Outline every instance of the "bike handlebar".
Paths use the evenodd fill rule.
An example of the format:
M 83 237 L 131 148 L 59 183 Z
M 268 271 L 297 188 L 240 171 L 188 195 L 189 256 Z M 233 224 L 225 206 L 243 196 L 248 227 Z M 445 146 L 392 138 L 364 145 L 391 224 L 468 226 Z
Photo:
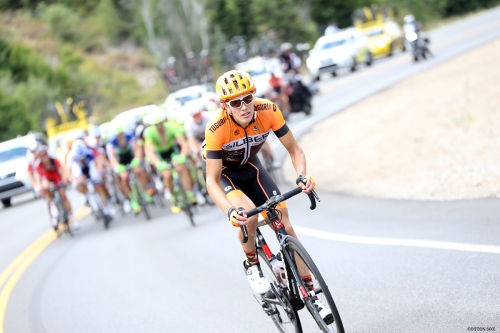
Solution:
M 298 187 L 281 195 L 277 195 L 270 198 L 262 205 L 251 210 L 247 212 L 247 218 L 258 214 L 270 208 L 275 206 L 281 202 L 287 200 L 292 197 L 302 192 L 302 188 Z M 307 194 L 309 198 L 311 203 L 310 210 L 314 210 L 316 207 L 316 199 L 319 203 L 319 198 L 314 189 L 311 193 Z M 241 226 L 242 234 L 243 232 L 243 237 L 242 242 L 245 243 L 248 241 L 248 231 L 246 226 Z

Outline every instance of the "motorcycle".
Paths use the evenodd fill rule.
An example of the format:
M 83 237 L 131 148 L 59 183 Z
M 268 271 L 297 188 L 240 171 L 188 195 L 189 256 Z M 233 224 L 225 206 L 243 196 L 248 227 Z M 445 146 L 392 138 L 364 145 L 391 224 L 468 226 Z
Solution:
M 288 78 L 287 83 L 285 86 L 285 92 L 288 96 L 289 103 L 290 107 L 290 112 L 294 113 L 303 111 L 306 115 L 310 115 L 312 108 L 312 102 L 311 104 L 313 94 L 309 88 L 302 83 L 301 79 L 296 77 L 291 77 L 293 78 Z
M 427 46 L 429 43 L 429 38 L 425 36 L 420 32 L 419 32 L 414 29 L 405 27 L 405 48 L 412 51 L 414 61 L 417 62 L 421 59 L 427 59 L 427 54 L 431 54 Z

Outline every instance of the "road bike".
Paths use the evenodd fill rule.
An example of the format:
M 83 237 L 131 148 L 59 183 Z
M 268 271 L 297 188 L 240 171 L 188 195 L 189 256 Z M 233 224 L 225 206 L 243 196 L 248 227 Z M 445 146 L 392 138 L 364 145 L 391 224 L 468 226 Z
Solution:
M 87 200 L 93 216 L 96 222 L 103 220 L 105 229 L 108 229 L 112 218 L 108 215 L 104 214 L 103 204 L 98 194 L 95 189 L 93 181 L 89 177 L 86 181 L 87 191 Z
M 262 205 L 247 212 L 247 218 L 265 211 L 267 215 L 266 219 L 259 222 L 259 227 L 268 224 L 273 227 L 280 245 L 280 250 L 276 255 L 272 252 L 259 229 L 257 227 L 256 246 L 263 274 L 271 284 L 271 291 L 262 295 L 255 295 L 265 313 L 272 319 L 281 333 L 302 332 L 301 322 L 297 311 L 306 307 L 316 322 L 321 331 L 327 333 L 332 332 L 344 333 L 343 325 L 336 306 L 329 289 L 313 260 L 299 241 L 286 233 L 284 226 L 280 220 L 280 212 L 275 208 L 278 204 L 302 192 L 302 188 L 298 187 L 282 195 L 273 196 Z M 332 315 L 322 319 L 315 304 L 316 299 L 331 310 Z M 316 201 L 320 199 L 313 190 L 308 196 L 311 202 L 310 210 L 316 209 Z M 313 282 L 312 287 L 305 284 L 301 277 L 310 274 Z M 243 239 L 244 243 L 248 241 L 248 233 L 246 227 L 242 225 Z
M 206 203 L 210 206 L 216 205 L 212 199 L 206 187 L 206 183 L 203 174 L 202 166 L 195 162 L 193 158 L 186 158 L 186 164 L 190 172 L 196 187 L 199 192 L 204 198 Z
M 122 216 L 125 216 L 126 214 L 124 207 L 125 198 L 124 196 L 118 187 L 117 183 L 117 179 L 114 174 L 113 170 L 107 170 L 105 175 L 104 180 L 107 190 L 109 194 L 109 199 L 112 203 L 120 212 Z
M 135 195 L 139 204 L 141 208 L 141 212 L 145 215 L 146 219 L 150 221 L 151 217 L 149 210 L 148 203 L 147 203 L 144 195 L 143 190 L 137 178 L 133 169 L 130 165 L 126 165 L 126 169 L 129 175 L 129 180 L 130 186 L 132 191 L 131 196 Z
M 171 171 L 173 186 L 173 192 L 170 198 L 171 202 L 173 199 L 175 203 L 181 207 L 182 211 L 187 215 L 192 226 L 195 226 L 194 216 L 193 209 L 193 205 L 184 188 L 181 181 L 180 176 L 175 168 L 175 165 L 171 162 L 167 162 L 167 169 Z M 158 176 L 163 180 L 161 173 L 157 169 Z
M 144 171 L 147 175 L 148 179 L 148 187 L 150 195 L 154 198 L 154 203 L 163 209 L 166 205 L 164 196 L 163 183 L 156 173 L 154 168 L 151 164 L 147 163 L 143 167 Z
M 58 190 L 62 187 L 57 185 L 50 181 L 49 190 L 52 197 L 49 202 L 51 214 L 53 218 L 57 218 L 58 222 L 58 229 L 57 229 L 59 236 L 62 232 L 66 232 L 72 237 L 75 235 L 69 222 L 69 215 L 65 207 L 61 197 Z

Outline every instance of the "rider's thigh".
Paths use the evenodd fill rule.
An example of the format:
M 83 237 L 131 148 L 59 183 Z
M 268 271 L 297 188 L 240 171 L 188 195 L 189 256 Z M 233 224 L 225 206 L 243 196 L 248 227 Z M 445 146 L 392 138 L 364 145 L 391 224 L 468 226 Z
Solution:
M 122 182 L 126 182 L 126 184 L 129 180 L 129 176 L 128 172 L 125 171 L 119 174 L 120 179 Z
M 180 164 L 176 166 L 175 167 L 175 168 L 179 174 L 180 174 L 184 173 L 188 171 L 187 165 L 183 163 L 184 164 Z
M 171 170 L 164 170 L 161 172 L 164 179 L 167 180 L 171 181 L 172 179 L 172 175 L 170 171 Z
M 136 166 L 138 167 L 134 167 L 133 170 L 134 174 L 138 177 L 140 177 L 144 172 L 142 168 L 140 167 L 142 166 Z
M 281 213 L 281 222 L 284 226 L 287 233 L 289 235 L 297 239 L 298 239 L 296 234 L 290 221 L 289 216 L 288 209 L 283 207 L 278 209 Z

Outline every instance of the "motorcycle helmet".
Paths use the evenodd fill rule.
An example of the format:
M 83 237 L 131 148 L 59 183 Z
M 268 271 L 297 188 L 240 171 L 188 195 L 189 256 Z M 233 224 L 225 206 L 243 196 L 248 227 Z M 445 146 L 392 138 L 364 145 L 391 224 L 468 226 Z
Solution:
M 415 19 L 414 15 L 410 14 L 409 14 L 405 16 L 404 17 L 404 22 L 407 23 L 411 23 L 415 21 Z

